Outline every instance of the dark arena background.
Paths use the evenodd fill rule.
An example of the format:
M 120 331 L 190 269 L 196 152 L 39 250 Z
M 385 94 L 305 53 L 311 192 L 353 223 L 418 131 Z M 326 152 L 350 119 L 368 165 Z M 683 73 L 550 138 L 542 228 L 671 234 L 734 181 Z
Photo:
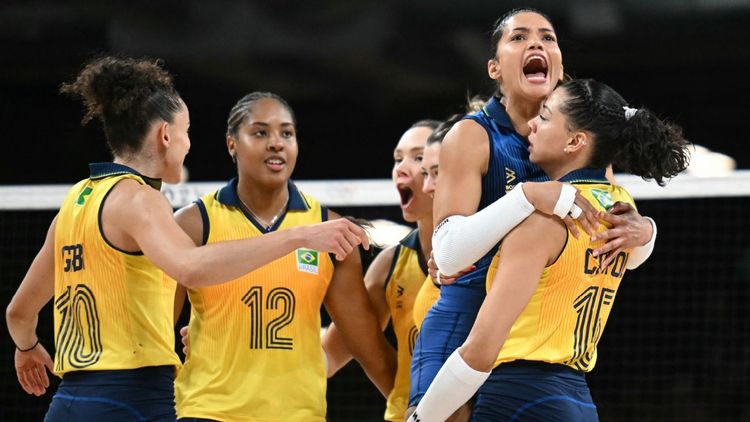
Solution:
M 209 1 L 111 2 L 7 0 L 0 3 L 0 132 L 5 151 L 0 156 L 0 302 L 5 308 L 38 250 L 55 213 L 54 206 L 16 205 L 50 203 L 44 186 L 58 189 L 87 176 L 87 162 L 111 160 L 97 123 L 81 128 L 81 106 L 57 94 L 58 84 L 71 79 L 86 59 L 98 54 L 161 57 L 190 108 L 192 148 L 186 162 L 191 182 L 216 182 L 230 178 L 235 171 L 223 144 L 228 109 L 243 95 L 254 90 L 274 91 L 289 101 L 298 118 L 300 153 L 294 179 L 343 183 L 356 179 L 374 179 L 384 185 L 392 167 L 392 150 L 402 132 L 419 118 L 441 119 L 460 110 L 468 95 L 489 95 L 493 88 L 485 72 L 493 21 L 512 7 L 531 6 L 548 13 L 556 27 L 567 73 L 575 77 L 593 77 L 611 85 L 635 106 L 644 105 L 683 126 L 686 136 L 697 145 L 692 169 L 672 182 L 681 186 L 677 194 L 636 194 L 640 212 L 658 221 L 656 252 L 642 267 L 627 274 L 599 348 L 599 361 L 588 379 L 601 421 L 750 421 L 750 230 L 750 156 L 745 122 L 750 114 L 750 42 L 750 0 L 589 0 L 517 2 L 499 1 L 458 2 L 453 0 L 303 2 L 299 1 Z M 328 414 L 331 421 L 381 421 L 385 402 L 354 362 L 328 382 Z M 13 364 L 14 347 L 3 322 L 0 352 L 0 421 L 42 421 L 52 393 L 39 398 L 24 394 L 17 382 Z M 330 207 L 346 215 L 403 222 L 397 203 L 353 200 Z M 38 334 L 43 344 L 52 351 L 52 311 L 49 305 L 41 313 Z

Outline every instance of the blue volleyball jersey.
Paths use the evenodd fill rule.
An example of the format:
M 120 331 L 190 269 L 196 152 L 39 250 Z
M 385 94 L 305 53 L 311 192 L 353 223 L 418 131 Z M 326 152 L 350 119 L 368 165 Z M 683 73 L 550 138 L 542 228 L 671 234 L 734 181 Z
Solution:
M 483 209 L 502 197 L 520 182 L 531 181 L 548 181 L 549 179 L 539 167 L 529 161 L 528 140 L 516 132 L 510 119 L 498 98 L 492 97 L 480 111 L 467 115 L 464 119 L 470 119 L 482 126 L 487 132 L 489 139 L 489 163 L 487 172 L 482 181 L 482 192 L 478 209 Z M 456 284 L 461 285 L 484 286 L 486 274 L 493 257 L 497 251 L 497 244 L 474 264 L 477 269 L 457 279 Z

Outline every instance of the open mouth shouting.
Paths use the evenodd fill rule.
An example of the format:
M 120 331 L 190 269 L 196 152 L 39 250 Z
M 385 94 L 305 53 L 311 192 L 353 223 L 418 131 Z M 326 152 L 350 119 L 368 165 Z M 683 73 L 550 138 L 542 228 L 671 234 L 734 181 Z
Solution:
M 524 75 L 528 81 L 534 84 L 542 84 L 547 82 L 548 68 L 547 59 L 543 56 L 539 54 L 531 54 L 526 59 L 524 63 L 523 70 Z
M 412 189 L 408 186 L 400 184 L 396 186 L 400 196 L 400 205 L 402 209 L 407 208 L 411 203 L 414 197 L 414 193 Z

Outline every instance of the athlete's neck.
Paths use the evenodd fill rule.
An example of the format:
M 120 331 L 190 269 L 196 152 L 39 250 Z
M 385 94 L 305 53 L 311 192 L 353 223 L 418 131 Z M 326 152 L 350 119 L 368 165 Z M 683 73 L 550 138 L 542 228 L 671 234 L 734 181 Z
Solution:
M 507 113 L 513 125 L 516 132 L 523 137 L 528 137 L 531 130 L 528 124 L 530 120 L 536 117 L 539 113 L 542 102 L 542 100 L 536 101 L 529 101 L 528 99 L 503 97 L 501 101 L 505 107 Z
M 429 217 L 421 219 L 417 221 L 418 233 L 419 240 L 421 249 L 425 263 L 428 260 L 432 251 L 432 241 L 431 243 L 433 227 L 431 214 Z
M 285 182 L 283 185 L 266 188 L 262 187 L 250 181 L 240 178 L 237 187 L 237 194 L 240 200 L 246 207 L 250 208 L 250 211 L 266 221 L 273 219 L 288 202 L 289 196 L 288 186 Z
M 136 158 L 131 158 L 115 157 L 113 163 L 126 166 L 134 170 L 140 174 L 147 177 L 160 179 L 163 175 L 162 174 L 161 168 L 152 161 L 144 160 L 139 160 Z

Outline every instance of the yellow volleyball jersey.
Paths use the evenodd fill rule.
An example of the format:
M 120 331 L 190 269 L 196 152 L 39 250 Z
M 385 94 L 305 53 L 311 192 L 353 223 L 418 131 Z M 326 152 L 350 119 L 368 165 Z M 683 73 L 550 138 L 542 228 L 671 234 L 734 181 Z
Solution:
M 431 276 L 427 275 L 416 297 L 413 308 L 413 316 L 415 325 L 418 331 L 420 330 L 423 321 L 430 308 L 436 303 L 439 298 L 440 292 L 440 287 L 434 283 Z
M 90 165 L 90 177 L 76 184 L 68 193 L 58 214 L 55 230 L 55 283 L 54 294 L 55 354 L 54 363 L 55 373 L 61 376 L 71 371 L 118 370 L 161 365 L 181 365 L 174 349 L 173 313 L 175 286 L 174 281 L 164 279 L 162 271 L 140 252 L 128 252 L 117 249 L 106 240 L 99 222 L 103 203 L 112 188 L 122 180 L 130 179 L 159 189 L 161 181 L 144 177 L 128 167 L 113 163 L 96 163 Z
M 304 249 L 297 250 L 235 280 L 220 285 L 187 290 L 192 308 L 189 326 L 190 352 L 175 382 L 176 403 L 178 416 L 233 421 L 326 421 L 326 371 L 320 336 L 320 310 L 333 274 L 333 262 L 327 253 Z M 241 208 L 237 192 L 237 180 L 233 179 L 229 184 L 214 193 L 203 196 L 198 203 L 204 222 L 204 243 L 256 237 L 271 231 L 322 222 L 327 219 L 327 210 L 311 197 L 301 193 L 290 182 L 288 210 L 275 226 L 267 230 Z
M 411 359 L 418 332 L 414 324 L 413 315 L 413 308 L 415 299 L 427 272 L 426 265 L 421 256 L 421 249 L 417 228 L 401 240 L 396 249 L 389 273 L 386 279 L 385 296 L 390 310 L 391 320 L 397 343 L 397 371 L 393 389 L 388 397 L 384 420 L 395 421 L 403 421 L 408 402 Z
M 592 244 L 589 236 L 582 228 L 578 239 L 568 233 L 566 245 L 557 260 L 543 270 L 537 288 L 528 304 L 514 324 L 494 365 L 516 360 L 529 360 L 563 364 L 579 371 L 587 372 L 592 370 L 597 361 L 597 345 L 608 319 L 621 280 L 625 272 L 629 252 L 621 252 L 607 268 L 601 268 L 600 264 L 605 256 L 593 257 L 592 250 L 600 244 Z M 624 188 L 610 185 L 604 177 L 604 170 L 584 169 L 572 172 L 561 180 L 575 185 L 597 210 L 608 210 L 615 202 L 620 201 L 635 205 L 632 197 Z M 497 254 L 492 263 L 487 277 L 489 289 L 499 263 Z M 600 227 L 599 232 L 606 228 Z

